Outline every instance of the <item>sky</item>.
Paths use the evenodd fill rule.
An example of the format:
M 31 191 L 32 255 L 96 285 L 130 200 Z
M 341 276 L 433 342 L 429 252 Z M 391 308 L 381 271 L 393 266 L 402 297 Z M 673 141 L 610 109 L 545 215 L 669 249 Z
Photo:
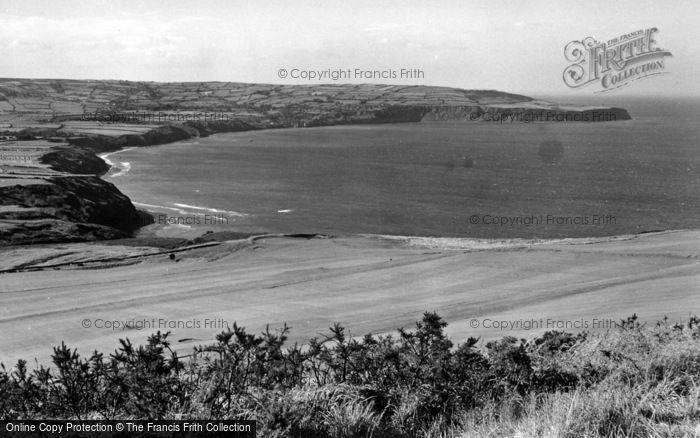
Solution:
M 674 55 L 666 60 L 666 74 L 640 80 L 615 93 L 663 96 L 700 95 L 697 78 L 700 74 L 700 2 L 648 0 L 596 1 L 411 1 L 349 0 L 223 1 L 106 1 L 0 0 L 0 77 L 37 78 L 112 79 L 147 81 L 220 81 L 299 84 L 366 82 L 394 84 L 418 84 L 508 91 L 527 94 L 568 95 L 591 95 L 596 89 L 569 89 L 562 80 L 563 70 L 570 64 L 563 55 L 567 43 L 590 36 L 603 41 L 640 29 L 658 27 L 657 44 Z M 356 79 L 332 81 L 289 77 L 294 72 L 330 70 L 395 71 L 399 76 L 401 69 L 420 69 L 421 77 L 371 80 Z M 289 72 L 286 78 L 280 78 L 280 68 Z

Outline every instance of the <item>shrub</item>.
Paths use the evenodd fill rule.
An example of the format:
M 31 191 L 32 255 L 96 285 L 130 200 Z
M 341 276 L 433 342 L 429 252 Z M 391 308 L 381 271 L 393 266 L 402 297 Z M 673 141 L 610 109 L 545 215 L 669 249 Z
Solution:
M 634 316 L 622 321 L 617 329 L 603 334 L 548 332 L 529 341 L 508 337 L 479 346 L 475 337 L 455 347 L 445 334 L 446 323 L 436 314 L 427 312 L 412 330 L 400 329 L 396 335 L 353 337 L 339 324 L 330 327 L 328 335 L 310 340 L 306 345 L 286 345 L 290 328 L 253 334 L 236 325 L 229 331 L 219 334 L 213 344 L 196 348 L 189 360 L 183 361 L 171 348 L 167 333 L 155 333 L 144 346 L 134 347 L 129 340 L 120 340 L 119 348 L 107 357 L 96 351 L 87 359 L 63 344 L 53 350 L 53 366 L 29 370 L 24 360 L 11 369 L 0 366 L 0 417 L 6 419 L 55 418 L 211 418 L 256 420 L 261 437 L 392 437 L 453 436 L 464 431 L 464 436 L 655 436 L 691 435 L 699 418 L 700 336 L 696 317 L 686 324 L 669 326 L 667 320 L 649 329 Z

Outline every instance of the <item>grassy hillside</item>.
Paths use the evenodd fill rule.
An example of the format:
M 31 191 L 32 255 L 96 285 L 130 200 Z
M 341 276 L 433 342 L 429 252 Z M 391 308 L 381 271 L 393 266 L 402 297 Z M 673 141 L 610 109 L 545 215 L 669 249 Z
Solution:
M 329 111 L 339 105 L 366 105 L 370 107 L 384 105 L 444 105 L 503 104 L 529 102 L 532 98 L 525 96 L 491 90 L 466 90 L 443 87 L 386 85 L 377 84 L 291 85 L 256 84 L 229 82 L 175 82 L 165 83 L 98 80 L 0 79 L 0 112 L 26 113 L 46 116 L 89 113 L 107 109 L 123 111 L 132 110 L 146 111 L 189 110 L 234 112 L 260 114 L 277 110 L 292 105 L 312 104 L 321 111 Z

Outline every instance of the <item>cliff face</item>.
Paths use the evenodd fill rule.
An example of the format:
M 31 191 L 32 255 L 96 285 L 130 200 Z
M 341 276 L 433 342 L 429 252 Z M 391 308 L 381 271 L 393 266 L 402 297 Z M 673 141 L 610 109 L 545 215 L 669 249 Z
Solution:
M 292 109 L 287 109 L 270 115 L 269 119 L 264 119 L 255 127 L 260 128 L 285 127 L 311 127 L 347 124 L 375 124 L 388 123 L 453 121 L 458 122 L 491 122 L 496 121 L 525 122 L 597 122 L 631 120 L 630 115 L 623 108 L 609 108 L 571 109 L 542 103 L 526 106 L 510 105 L 506 106 L 486 105 L 443 105 L 435 106 L 419 104 L 370 107 L 357 104 L 333 108 L 323 112 L 310 105 L 297 105 Z
M 95 176 L 61 176 L 41 180 L 41 183 L 29 183 L 0 187 L 0 242 L 15 244 L 102 239 L 125 237 L 138 227 L 152 223 L 153 219 L 147 214 L 137 211 L 128 198 L 113 185 Z
M 452 121 L 502 121 L 519 122 L 542 121 L 613 121 L 630 119 L 629 114 L 622 108 L 566 107 L 520 95 L 488 90 L 466 90 L 442 87 L 382 85 L 378 84 L 305 86 L 228 83 L 150 83 L 146 82 L 0 79 L 0 115 L 13 122 L 0 125 L 0 135 L 24 141 L 0 143 L 0 150 L 6 156 L 25 158 L 25 162 L 0 163 L 0 245 L 118 238 L 130 235 L 135 229 L 154 222 L 150 216 L 137 210 L 115 186 L 98 178 L 109 170 L 107 164 L 95 155 L 129 146 L 158 145 L 216 133 L 262 129 L 357 124 Z M 48 138 L 49 142 L 38 146 L 34 140 Z M 36 110 L 38 100 L 46 105 Z
M 602 122 L 631 120 L 631 116 L 625 109 L 612 107 L 608 108 L 596 108 L 575 110 L 554 106 L 549 107 L 543 106 L 509 106 L 505 107 L 493 106 L 445 106 L 428 108 L 420 121 L 467 121 L 476 122 L 480 121 L 491 122 L 522 122 L 526 123 L 533 122 Z

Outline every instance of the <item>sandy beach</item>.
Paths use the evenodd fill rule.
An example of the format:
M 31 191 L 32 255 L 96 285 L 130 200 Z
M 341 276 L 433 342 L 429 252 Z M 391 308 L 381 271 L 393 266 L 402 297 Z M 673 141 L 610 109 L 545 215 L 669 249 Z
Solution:
M 550 329 L 606 330 L 606 321 L 617 321 L 634 313 L 651 324 L 667 315 L 670 321 L 685 320 L 700 306 L 700 231 L 671 231 L 633 236 L 545 241 L 478 241 L 459 239 L 424 239 L 372 236 L 341 238 L 311 238 L 270 237 L 222 242 L 173 252 L 152 248 L 80 243 L 59 245 L 7 248 L 3 250 L 0 287 L 4 305 L 0 313 L 0 360 L 8 366 L 20 358 L 48 362 L 52 348 L 64 341 L 87 356 L 95 349 L 109 354 L 117 346 L 119 338 L 129 337 L 136 345 L 158 330 L 170 331 L 177 350 L 186 355 L 193 346 L 206 343 L 235 322 L 255 332 L 288 324 L 292 329 L 291 340 L 302 342 L 325 331 L 335 321 L 343 323 L 357 336 L 367 333 L 384 333 L 412 325 L 426 311 L 437 311 L 449 323 L 448 332 L 455 342 L 472 336 L 491 339 L 509 335 L 526 338 Z

